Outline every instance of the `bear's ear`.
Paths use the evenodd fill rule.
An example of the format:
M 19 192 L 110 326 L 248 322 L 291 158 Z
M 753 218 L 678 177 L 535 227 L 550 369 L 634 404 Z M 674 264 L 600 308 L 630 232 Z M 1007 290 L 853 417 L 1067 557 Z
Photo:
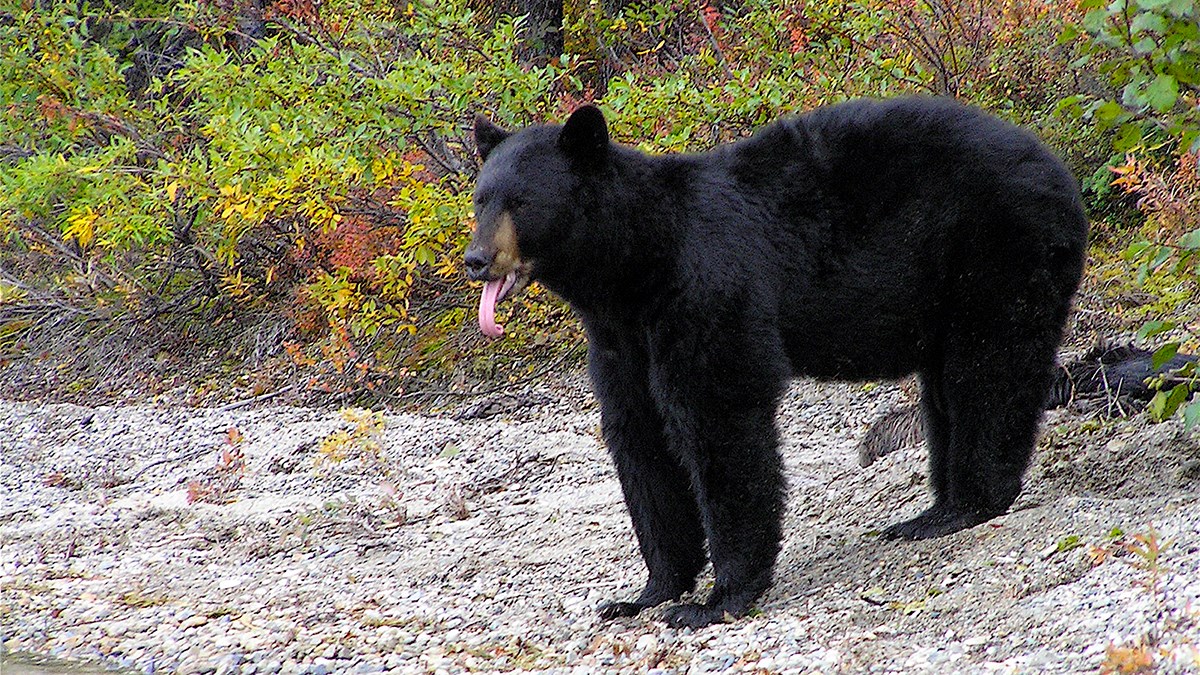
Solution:
M 511 134 L 494 124 L 484 116 L 480 114 L 475 116 L 474 123 L 474 135 L 477 148 L 481 159 L 485 161 L 492 150 Z
M 558 140 L 559 147 L 568 155 L 575 159 L 584 160 L 599 159 L 607 149 L 609 138 L 605 120 L 601 111 L 595 106 L 585 105 L 574 112 L 566 121 L 560 133 Z

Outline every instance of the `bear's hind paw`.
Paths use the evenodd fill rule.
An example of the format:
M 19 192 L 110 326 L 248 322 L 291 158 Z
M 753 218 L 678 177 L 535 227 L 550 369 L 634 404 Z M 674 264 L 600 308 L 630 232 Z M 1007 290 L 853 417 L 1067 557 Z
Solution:
M 919 540 L 940 537 L 978 525 L 1005 511 L 986 515 L 976 510 L 936 504 L 914 518 L 888 527 L 879 536 L 885 540 Z

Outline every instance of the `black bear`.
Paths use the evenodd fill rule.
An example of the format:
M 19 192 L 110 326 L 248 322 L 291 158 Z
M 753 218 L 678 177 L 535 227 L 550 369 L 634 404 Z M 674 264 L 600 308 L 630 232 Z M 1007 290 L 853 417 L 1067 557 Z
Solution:
M 770 584 L 780 541 L 785 489 L 774 418 L 781 393 L 792 376 L 864 380 L 919 374 L 934 504 L 918 516 L 885 529 L 885 538 L 919 539 L 952 533 L 1005 513 L 1020 490 L 1052 377 L 1056 350 L 1082 272 L 1087 225 L 1075 179 L 1032 134 L 950 99 L 910 98 L 885 101 L 857 100 L 772 123 L 751 137 L 704 153 L 651 156 L 610 140 L 605 119 L 595 106 L 580 107 L 565 123 L 507 132 L 479 116 L 474 135 L 483 161 L 473 201 L 478 226 L 464 260 L 469 277 L 485 282 L 478 319 L 486 334 L 502 333 L 494 318 L 496 303 L 536 280 L 569 302 L 586 327 L 590 376 L 602 410 L 602 426 L 649 575 L 637 599 L 601 606 L 602 617 L 628 616 L 691 591 L 708 557 L 714 567 L 715 585 L 704 604 L 678 604 L 665 611 L 669 625 L 698 627 L 742 615 Z

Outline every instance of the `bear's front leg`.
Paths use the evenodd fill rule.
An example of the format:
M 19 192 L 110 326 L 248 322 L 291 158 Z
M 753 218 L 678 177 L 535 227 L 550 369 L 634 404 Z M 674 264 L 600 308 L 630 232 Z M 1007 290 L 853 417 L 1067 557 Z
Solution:
M 776 406 L 787 379 L 780 359 L 774 358 L 770 340 L 737 340 L 736 346 L 714 347 L 716 340 L 694 350 L 678 347 L 662 352 L 653 369 L 652 388 L 666 425 L 668 444 L 687 467 L 708 545 L 715 578 L 713 589 L 703 604 L 686 603 L 667 609 L 666 619 L 674 627 L 700 627 L 742 616 L 771 584 L 774 562 L 780 547 L 785 488 L 775 422 Z M 725 335 L 743 339 L 747 335 L 730 332 Z M 698 352 L 699 358 L 685 358 Z
M 696 497 L 709 545 L 709 553 L 715 577 L 713 589 L 703 604 L 685 603 L 667 610 L 666 619 L 674 627 L 699 627 L 743 616 L 757 599 L 771 585 L 774 564 L 780 545 L 784 498 L 784 482 L 774 426 L 774 408 L 772 404 L 750 408 L 726 409 L 698 425 L 698 436 L 695 440 L 696 458 L 693 468 Z
M 663 424 L 648 390 L 647 360 L 643 349 L 589 328 L 589 369 L 596 395 L 601 404 L 602 431 L 615 465 L 642 556 L 649 571 L 648 583 L 635 600 L 608 602 L 599 608 L 600 617 L 608 619 L 633 615 L 693 590 L 696 577 L 705 564 L 703 545 L 704 533 L 690 485 L 688 473 L 667 447 L 664 437 Z

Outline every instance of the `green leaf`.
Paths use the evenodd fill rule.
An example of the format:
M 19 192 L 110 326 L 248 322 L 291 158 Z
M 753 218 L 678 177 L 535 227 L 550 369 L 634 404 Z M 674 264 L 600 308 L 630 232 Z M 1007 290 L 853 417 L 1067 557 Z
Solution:
M 1157 46 L 1157 44 L 1151 37 L 1144 37 L 1132 44 L 1132 48 L 1134 52 L 1140 55 L 1151 53 Z
M 1190 16 L 1193 12 L 1195 8 L 1195 0 L 1170 0 L 1168 10 L 1173 16 L 1180 17 Z
M 1083 28 L 1090 33 L 1098 33 L 1104 29 L 1109 17 L 1109 13 L 1104 9 L 1094 9 L 1086 13 L 1082 21 Z
M 1158 248 L 1150 264 L 1150 269 L 1156 269 L 1160 267 L 1170 259 L 1173 253 L 1171 249 L 1167 246 L 1163 246 Z
M 1113 148 L 1119 152 L 1128 152 L 1137 148 L 1142 144 L 1144 137 L 1144 130 L 1141 124 L 1134 122 L 1129 122 L 1121 126 L 1119 134 L 1113 141 Z
M 1138 286 L 1144 285 L 1147 281 L 1150 275 L 1150 268 L 1148 264 L 1143 264 L 1138 267 L 1135 279 Z
M 1158 112 L 1166 112 L 1174 106 L 1179 94 L 1179 84 L 1176 78 L 1169 74 L 1164 73 L 1157 76 L 1146 89 L 1144 93 L 1147 103 Z
M 1174 415 L 1188 399 L 1191 394 L 1191 387 L 1186 383 L 1181 383 L 1171 389 L 1166 398 L 1164 409 L 1164 417 L 1161 419 L 1167 419 Z
M 1130 81 L 1122 88 L 1121 103 L 1133 109 L 1140 109 L 1144 104 L 1144 97 L 1143 88 L 1144 82 L 1141 77 L 1137 77 Z
M 1198 398 L 1187 405 L 1184 410 L 1185 430 L 1189 431 L 1200 425 L 1200 398 Z
M 1192 250 L 1200 249 L 1200 229 L 1197 229 L 1183 235 L 1179 239 L 1178 243 L 1181 248 Z
M 1069 535 L 1060 539 L 1056 544 L 1056 552 L 1060 553 L 1068 551 L 1082 546 L 1082 539 L 1077 535 Z
M 1152 356 L 1152 369 L 1156 371 L 1177 355 L 1180 344 L 1177 342 L 1172 342 L 1164 345 L 1154 352 Z
M 1168 35 L 1181 41 L 1191 41 L 1193 44 L 1183 46 L 1193 49 L 1195 48 L 1194 42 L 1200 38 L 1200 22 L 1196 21 L 1194 12 L 1191 16 L 1180 19 L 1171 24 Z M 1193 50 L 1190 54 L 1186 54 L 1179 57 L 1180 62 L 1195 64 L 1195 53 Z
M 1132 260 L 1138 257 L 1147 251 L 1152 245 L 1150 241 L 1142 240 L 1133 243 L 1129 245 L 1124 253 L 1124 258 L 1127 260 Z
M 1140 13 L 1130 22 L 1130 29 L 1133 34 L 1147 31 L 1158 34 L 1162 34 L 1166 29 L 1166 21 L 1162 16 L 1151 13 Z
M 1177 325 L 1173 322 L 1169 321 L 1153 320 L 1145 323 L 1138 332 L 1138 337 L 1144 339 L 1155 336 L 1174 329 Z
M 1125 114 L 1124 108 L 1118 103 L 1114 101 L 1105 101 L 1095 108 L 1092 114 L 1097 121 L 1105 125 L 1114 123 L 1119 117 Z
M 1169 416 L 1165 413 L 1168 393 L 1164 391 L 1158 391 L 1153 397 L 1147 407 L 1147 411 L 1151 419 L 1156 422 L 1162 422 Z

